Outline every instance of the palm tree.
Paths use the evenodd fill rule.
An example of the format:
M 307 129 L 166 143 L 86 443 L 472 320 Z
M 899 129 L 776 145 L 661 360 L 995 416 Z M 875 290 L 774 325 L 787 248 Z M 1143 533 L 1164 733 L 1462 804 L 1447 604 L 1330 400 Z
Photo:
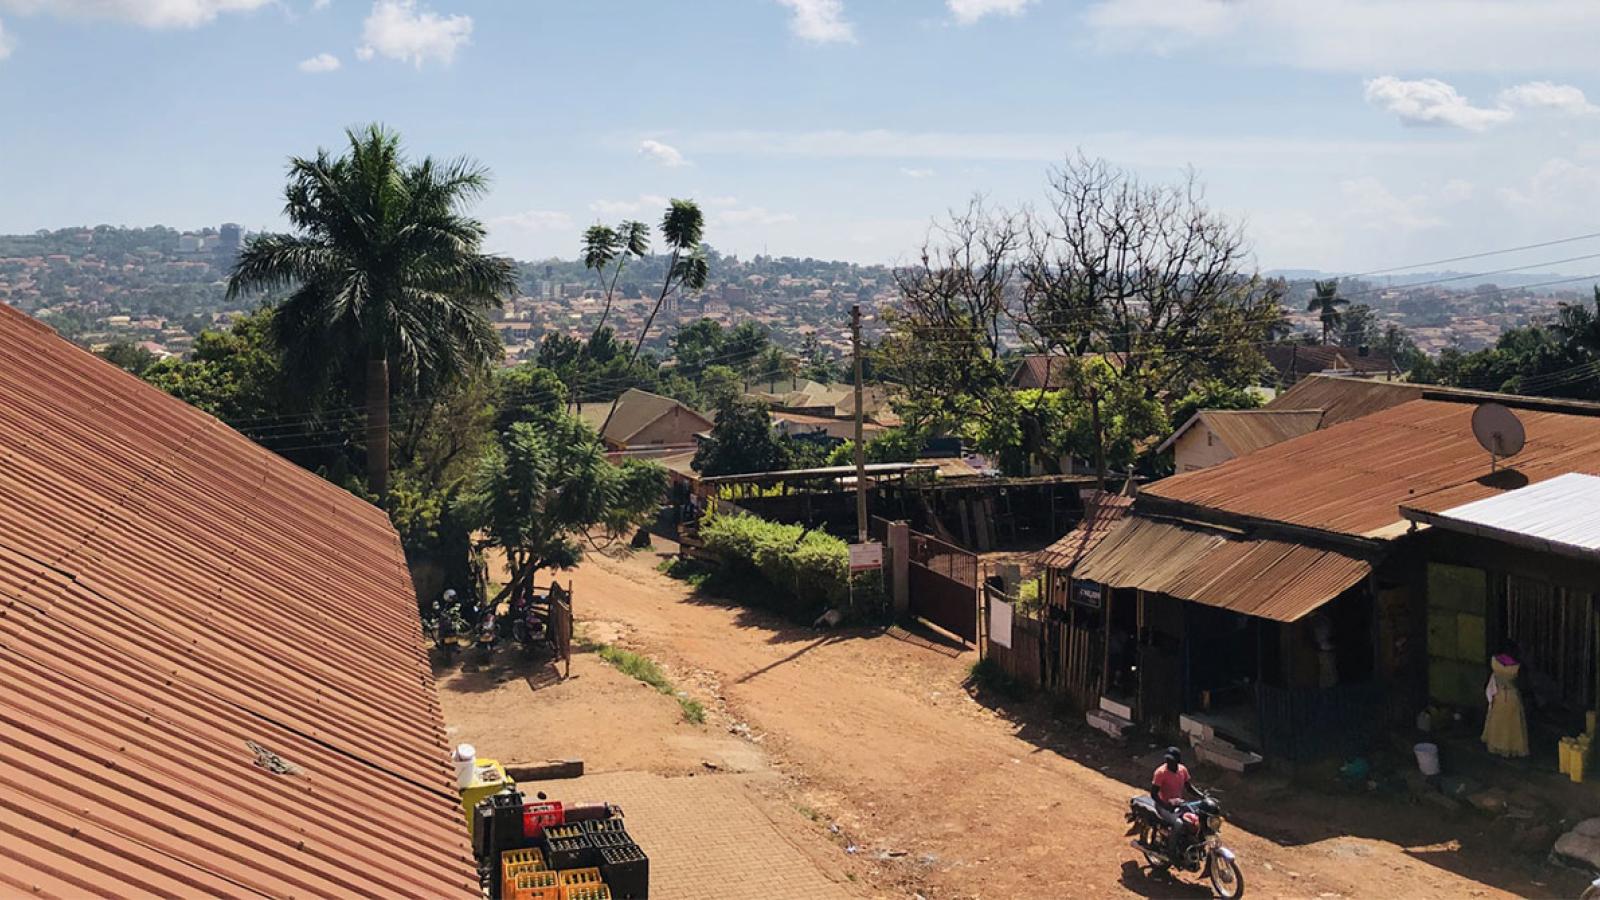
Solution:
M 705 286 L 709 272 L 709 266 L 701 244 L 704 225 L 702 212 L 693 201 L 672 199 L 662 221 L 660 229 L 671 251 L 662 287 L 633 347 L 628 362 L 627 371 L 632 371 L 655 319 L 666 299 L 677 289 L 699 290 Z M 619 397 L 613 399 L 608 415 L 599 430 L 603 435 L 617 408 Z
M 1323 334 L 1323 344 L 1328 344 L 1331 333 L 1339 326 L 1342 319 L 1339 307 L 1348 304 L 1349 301 L 1338 296 L 1338 282 L 1335 278 L 1325 281 L 1314 281 L 1315 293 L 1307 308 L 1309 312 L 1319 313 Z
M 1600 356 L 1600 285 L 1593 288 L 1595 306 L 1594 311 L 1582 304 L 1561 304 L 1556 322 L 1551 323 L 1550 329 L 1561 339 L 1570 355 L 1591 357 Z
M 582 256 L 585 268 L 595 270 L 605 294 L 605 306 L 591 338 L 603 328 L 612 309 L 617 282 L 629 257 L 642 258 L 648 253 L 650 240 L 648 224 L 627 219 L 615 228 L 598 224 L 590 227 L 584 234 Z M 614 263 L 610 280 L 606 281 L 606 267 Z
M 228 280 L 227 296 L 232 299 L 249 292 L 290 289 L 273 319 L 273 338 L 284 353 L 285 370 L 305 379 L 308 386 L 356 380 L 364 362 L 368 490 L 382 498 L 388 488 L 391 370 L 402 385 L 441 384 L 492 362 L 500 352 L 499 340 L 485 313 L 516 288 L 513 262 L 480 252 L 485 228 L 462 209 L 487 190 L 488 171 L 468 159 L 410 162 L 403 157 L 399 135 L 375 124 L 347 131 L 348 151 L 337 157 L 320 148 L 314 159 L 290 158 L 285 213 L 295 233 L 257 235 L 246 244 Z

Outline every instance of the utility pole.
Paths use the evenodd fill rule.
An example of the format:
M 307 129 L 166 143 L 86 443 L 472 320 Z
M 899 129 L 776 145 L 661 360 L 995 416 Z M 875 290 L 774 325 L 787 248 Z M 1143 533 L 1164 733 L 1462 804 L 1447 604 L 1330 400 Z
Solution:
M 867 501 L 865 470 L 865 450 L 863 438 L 863 371 L 860 341 L 860 327 L 861 315 L 859 304 L 852 306 L 851 320 L 854 367 L 854 394 L 855 402 L 854 435 L 856 478 L 856 500 L 858 527 L 858 543 L 866 543 L 868 538 Z

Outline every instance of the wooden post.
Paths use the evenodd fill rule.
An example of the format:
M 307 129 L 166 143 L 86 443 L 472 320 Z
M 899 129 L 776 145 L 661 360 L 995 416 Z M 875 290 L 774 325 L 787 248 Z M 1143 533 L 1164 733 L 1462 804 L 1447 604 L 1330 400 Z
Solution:
M 860 346 L 860 305 L 852 306 L 851 320 L 852 338 L 852 351 L 854 359 L 854 394 L 855 404 L 854 429 L 854 457 L 856 473 L 856 509 L 859 543 L 865 543 L 868 538 L 867 505 L 865 474 L 865 450 L 863 436 L 863 369 Z

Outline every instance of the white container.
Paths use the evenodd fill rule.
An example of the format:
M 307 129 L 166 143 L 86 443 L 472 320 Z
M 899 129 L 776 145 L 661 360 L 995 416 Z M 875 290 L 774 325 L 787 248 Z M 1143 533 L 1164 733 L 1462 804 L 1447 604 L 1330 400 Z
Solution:
M 1434 776 L 1441 773 L 1438 748 L 1434 743 L 1423 742 L 1415 745 L 1414 749 L 1419 769 L 1424 776 Z
M 464 743 L 457 746 L 452 756 L 455 766 L 459 787 L 464 789 L 473 785 L 476 767 L 476 752 L 474 746 L 470 744 Z

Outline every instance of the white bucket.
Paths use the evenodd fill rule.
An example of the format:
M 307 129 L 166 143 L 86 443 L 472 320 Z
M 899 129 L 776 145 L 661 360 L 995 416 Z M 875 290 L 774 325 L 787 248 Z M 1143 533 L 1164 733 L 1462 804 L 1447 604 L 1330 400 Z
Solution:
M 1438 748 L 1434 743 L 1423 742 L 1415 745 L 1414 749 L 1419 769 L 1424 776 L 1433 776 L 1441 773 Z

